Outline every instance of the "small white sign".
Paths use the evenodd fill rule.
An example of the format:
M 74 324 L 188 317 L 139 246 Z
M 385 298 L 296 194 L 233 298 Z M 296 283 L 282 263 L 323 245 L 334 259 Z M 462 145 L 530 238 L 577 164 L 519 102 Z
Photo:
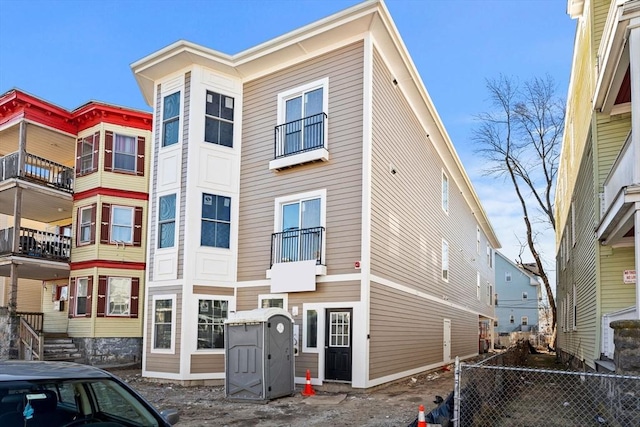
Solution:
M 636 283 L 636 270 L 625 270 L 623 273 L 623 280 L 625 284 L 632 284 Z

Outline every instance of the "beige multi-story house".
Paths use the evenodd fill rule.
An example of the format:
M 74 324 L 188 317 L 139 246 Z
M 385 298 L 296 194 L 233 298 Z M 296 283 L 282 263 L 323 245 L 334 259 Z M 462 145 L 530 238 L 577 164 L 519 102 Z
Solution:
M 370 387 L 478 354 L 480 323 L 493 324 L 493 253 L 500 244 L 383 1 L 368 1 L 232 56 L 182 40 L 131 64 L 142 93 L 154 113 L 143 375 L 189 382 L 225 378 L 224 321 L 236 312 L 267 307 L 283 307 L 294 317 L 295 381 L 304 382 L 305 371 L 310 370 L 313 384 L 342 380 L 357 388 Z
M 613 332 L 609 325 L 612 320 L 640 318 L 639 304 L 640 294 L 636 273 L 640 265 L 640 0 L 568 0 L 568 11 L 577 22 L 573 63 L 567 103 L 565 131 L 557 183 L 556 206 L 558 349 L 565 357 L 594 369 L 613 369 Z
M 17 312 L 21 325 L 10 333 L 13 337 L 3 342 L 3 355 L 7 357 L 76 359 L 92 364 L 140 362 L 142 346 L 142 302 L 146 254 L 146 227 L 145 216 L 148 202 L 151 114 L 94 101 L 70 111 L 19 90 L 11 90 L 0 96 L 0 307 L 6 307 L 1 323 L 5 326 L 12 312 Z M 45 343 L 51 336 L 57 337 L 54 345 Z

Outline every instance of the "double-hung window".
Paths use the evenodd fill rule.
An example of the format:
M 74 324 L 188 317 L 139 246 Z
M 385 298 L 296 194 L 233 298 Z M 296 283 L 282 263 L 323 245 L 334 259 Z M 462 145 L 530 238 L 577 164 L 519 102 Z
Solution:
M 78 139 L 76 147 L 76 175 L 79 176 L 89 174 L 97 170 L 98 162 L 98 149 L 100 138 L 100 134 L 98 131 L 97 133 Z
M 442 208 L 444 212 L 448 214 L 449 208 L 449 191 L 448 178 L 444 171 L 442 173 L 442 189 L 441 187 L 442 195 Z
M 222 248 L 230 248 L 231 211 L 231 199 L 228 197 L 204 193 L 202 199 L 201 241 L 202 246 Z
M 75 315 L 79 316 L 83 316 L 87 314 L 88 284 L 88 278 L 77 278 L 76 281 L 75 307 Z
M 175 317 L 175 296 L 154 296 L 153 303 L 153 350 L 173 350 L 173 344 Z
M 528 325 L 528 316 L 522 316 L 521 319 L 521 325 L 526 326 Z
M 78 209 L 78 222 L 79 224 L 77 232 L 78 232 L 77 245 L 85 245 L 94 242 L 95 236 L 95 219 L 96 205 L 90 205 L 92 206 L 83 207 Z
M 114 134 L 113 157 L 113 170 L 131 172 L 136 172 L 137 137 Z
M 176 201 L 176 193 L 159 197 L 158 232 L 158 248 L 164 248 L 173 247 L 175 243 L 175 223 Z
M 228 318 L 229 308 L 229 301 L 221 299 L 200 299 L 198 309 L 198 319 L 197 326 L 198 330 L 197 349 L 224 349 L 224 321 Z
M 234 98 L 207 90 L 206 97 L 205 128 L 205 141 L 211 143 L 229 147 L 233 147 L 234 111 Z
M 133 207 L 112 206 L 112 212 L 111 219 L 112 217 L 110 234 L 111 236 L 111 240 L 117 243 L 133 243 L 134 209 Z
M 131 304 L 131 278 L 117 277 L 108 277 L 107 303 L 107 315 L 112 316 L 129 316 Z
M 441 260 L 442 264 L 442 279 L 446 281 L 448 281 L 449 277 L 449 246 L 447 241 L 446 240 L 442 240 L 442 256 Z
M 162 146 L 165 147 L 178 143 L 179 139 L 179 127 L 180 105 L 180 93 L 179 91 L 172 94 L 165 96 L 163 100 L 162 131 Z

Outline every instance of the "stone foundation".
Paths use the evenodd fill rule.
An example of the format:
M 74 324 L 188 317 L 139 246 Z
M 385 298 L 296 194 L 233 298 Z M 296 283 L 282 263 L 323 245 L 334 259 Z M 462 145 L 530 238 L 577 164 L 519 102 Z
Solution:
M 640 376 L 640 320 L 618 320 L 610 323 L 610 327 L 614 330 L 614 343 L 615 347 L 614 360 L 616 368 L 616 374 Z
M 18 318 L 10 316 L 8 307 L 0 307 L 0 360 L 17 359 L 18 357 L 18 349 L 17 345 L 18 341 Z
M 142 356 L 142 338 L 73 338 L 73 341 L 85 358 L 84 363 L 95 366 L 105 366 L 136 365 L 141 364 Z

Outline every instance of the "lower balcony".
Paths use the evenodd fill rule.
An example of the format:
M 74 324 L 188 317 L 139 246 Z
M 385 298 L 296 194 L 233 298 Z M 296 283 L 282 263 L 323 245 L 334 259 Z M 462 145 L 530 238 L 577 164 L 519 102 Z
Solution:
M 280 125 L 275 127 L 275 151 L 274 160 L 270 161 L 269 166 L 271 170 L 280 170 L 307 163 L 329 160 L 329 154 L 327 146 L 327 131 L 328 123 L 326 113 L 321 113 L 307 117 Z
M 20 227 L 19 232 L 18 247 L 13 248 L 14 234 L 14 228 L 0 229 L 0 276 L 9 277 L 11 273 L 11 264 L 18 265 L 18 277 L 39 280 L 46 280 L 67 277 L 69 272 L 69 267 L 71 244 L 71 238 L 53 233 Z
M 325 227 L 314 227 L 312 228 L 287 230 L 282 232 L 273 233 L 271 247 L 271 267 L 266 273 L 267 278 L 272 280 L 272 292 L 289 292 L 315 290 L 315 275 L 326 275 L 326 267 L 323 260 Z

